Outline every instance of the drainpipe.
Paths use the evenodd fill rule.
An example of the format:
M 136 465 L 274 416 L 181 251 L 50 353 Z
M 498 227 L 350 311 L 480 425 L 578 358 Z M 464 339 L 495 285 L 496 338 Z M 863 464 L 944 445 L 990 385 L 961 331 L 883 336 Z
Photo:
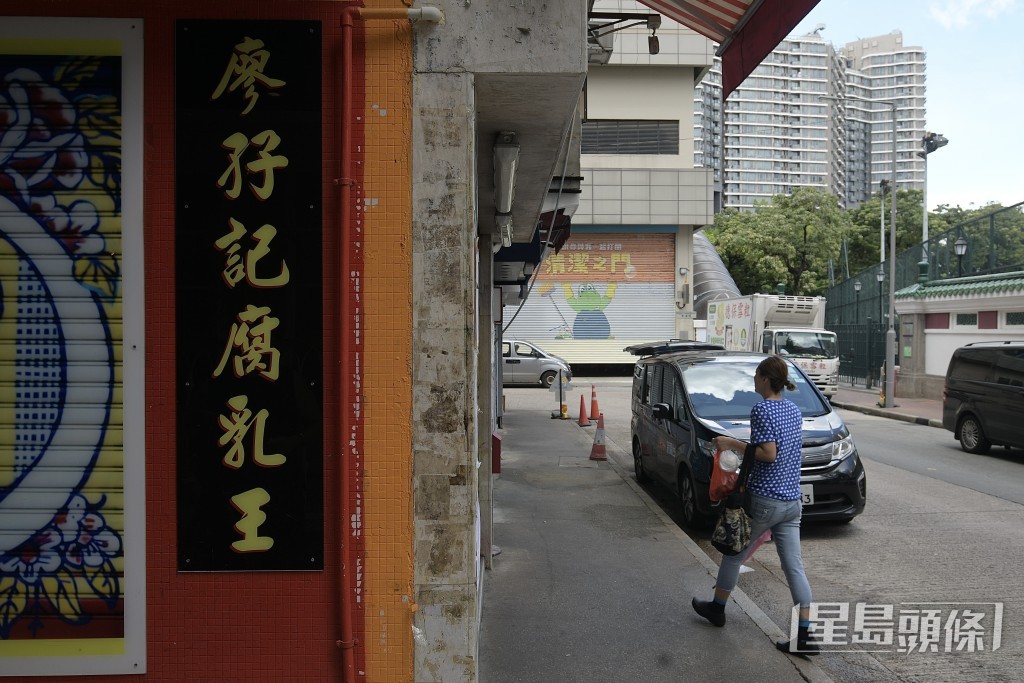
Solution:
M 355 20 L 400 20 L 442 22 L 443 15 L 440 9 L 432 7 L 412 9 L 365 9 L 360 0 L 343 7 L 341 14 L 342 43 L 341 108 L 340 116 L 341 174 L 334 184 L 340 187 L 339 314 L 340 342 L 338 423 L 339 437 L 338 444 L 340 475 L 337 482 L 341 516 L 340 533 L 340 614 L 341 638 L 335 643 L 342 651 L 342 681 L 349 683 L 355 681 L 352 586 L 351 521 L 350 489 L 351 485 L 348 437 L 344 430 L 349 423 L 349 409 L 353 396 L 351 379 L 348 375 L 348 363 L 352 345 L 346 326 L 351 316 L 351 309 L 348 297 L 352 288 L 347 278 L 351 278 L 349 236 L 352 224 L 351 213 L 352 189 L 356 183 L 352 173 L 354 152 L 352 143 L 353 109 L 353 31 Z

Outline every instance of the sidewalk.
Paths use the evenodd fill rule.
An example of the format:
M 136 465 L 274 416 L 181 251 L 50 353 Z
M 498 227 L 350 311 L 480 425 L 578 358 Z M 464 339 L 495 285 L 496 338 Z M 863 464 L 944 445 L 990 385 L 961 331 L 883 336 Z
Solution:
M 580 429 L 574 422 L 550 419 L 550 409 L 518 400 L 507 405 L 503 423 L 502 472 L 494 481 L 494 538 L 502 550 L 484 577 L 480 651 L 480 680 L 486 683 L 525 681 L 532 683 L 674 682 L 685 680 L 720 681 L 831 681 L 813 662 L 776 651 L 774 640 L 788 637 L 738 588 L 726 609 L 727 627 L 715 628 L 691 610 L 691 596 L 709 597 L 718 567 L 634 482 L 629 456 L 608 443 L 608 461 L 590 461 L 595 429 Z
M 713 588 L 717 564 L 679 528 L 634 481 L 630 456 L 606 441 L 607 461 L 590 461 L 595 429 L 581 429 L 573 421 L 551 420 L 549 406 L 542 408 L 524 398 L 509 401 L 503 422 L 502 472 L 494 481 L 494 537 L 501 551 L 484 577 L 480 648 L 480 680 L 485 683 L 526 682 L 534 683 L 677 682 L 681 680 L 724 681 L 731 683 L 749 680 L 829 682 L 830 678 L 812 660 L 798 658 L 776 651 L 774 641 L 788 636 L 738 587 L 726 608 L 727 627 L 715 628 L 691 611 L 690 597 L 708 598 Z M 941 401 L 897 398 L 895 408 L 878 408 L 878 392 L 844 385 L 832 402 L 838 407 L 941 428 Z
M 895 406 L 891 408 L 883 408 L 878 405 L 879 395 L 878 389 L 867 389 L 845 385 L 841 385 L 836 396 L 831 401 L 834 406 L 874 415 L 942 428 L 942 402 L 938 400 L 919 398 L 904 398 L 896 395 Z

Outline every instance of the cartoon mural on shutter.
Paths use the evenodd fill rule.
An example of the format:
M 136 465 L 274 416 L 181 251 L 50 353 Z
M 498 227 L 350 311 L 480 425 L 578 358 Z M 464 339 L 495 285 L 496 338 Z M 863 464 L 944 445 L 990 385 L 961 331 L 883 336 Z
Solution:
M 19 34 L 11 22 L 0 37 L 0 465 L 0 669 L 9 656 L 119 655 L 125 653 L 125 545 L 137 541 L 125 533 L 123 349 L 122 122 L 122 46 L 119 40 L 58 40 Z
M 674 234 L 590 234 L 581 232 L 572 236 L 558 254 L 551 255 L 543 262 L 534 291 L 523 310 L 509 328 L 509 336 L 540 342 L 547 340 L 572 340 L 583 341 L 646 337 L 671 338 L 674 328 L 673 294 Z

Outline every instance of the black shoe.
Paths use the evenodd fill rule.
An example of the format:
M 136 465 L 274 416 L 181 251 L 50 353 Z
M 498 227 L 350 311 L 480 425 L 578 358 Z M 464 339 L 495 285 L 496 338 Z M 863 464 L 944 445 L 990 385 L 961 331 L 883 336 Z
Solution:
M 706 619 L 712 624 L 717 627 L 721 627 L 725 625 L 726 621 L 724 610 L 725 606 L 712 601 L 700 601 L 693 597 L 691 604 L 695 612 Z
M 807 628 L 798 627 L 796 643 L 791 640 L 776 642 L 776 646 L 780 651 L 803 656 L 813 656 L 819 654 L 820 650 L 819 645 L 814 641 Z

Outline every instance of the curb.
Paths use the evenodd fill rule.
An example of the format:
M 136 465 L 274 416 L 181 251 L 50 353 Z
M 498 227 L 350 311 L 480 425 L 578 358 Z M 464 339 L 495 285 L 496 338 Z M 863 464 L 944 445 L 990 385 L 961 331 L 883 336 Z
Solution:
M 632 477 L 632 457 L 611 440 L 606 440 L 608 455 L 607 463 L 659 519 L 671 535 L 678 539 L 683 546 L 708 572 L 712 579 L 717 575 L 718 564 L 709 556 L 676 524 Z M 773 650 L 777 639 L 789 637 L 762 609 L 737 586 L 730 597 L 735 603 L 755 624 L 768 638 Z M 804 681 L 811 683 L 834 683 L 834 679 L 830 677 L 810 659 L 785 655 Z
M 943 428 L 941 420 L 934 419 L 902 413 L 888 412 L 892 409 L 881 409 L 845 402 L 832 400 L 831 404 L 836 407 L 859 412 L 870 415 L 900 420 L 906 422 L 939 428 Z

